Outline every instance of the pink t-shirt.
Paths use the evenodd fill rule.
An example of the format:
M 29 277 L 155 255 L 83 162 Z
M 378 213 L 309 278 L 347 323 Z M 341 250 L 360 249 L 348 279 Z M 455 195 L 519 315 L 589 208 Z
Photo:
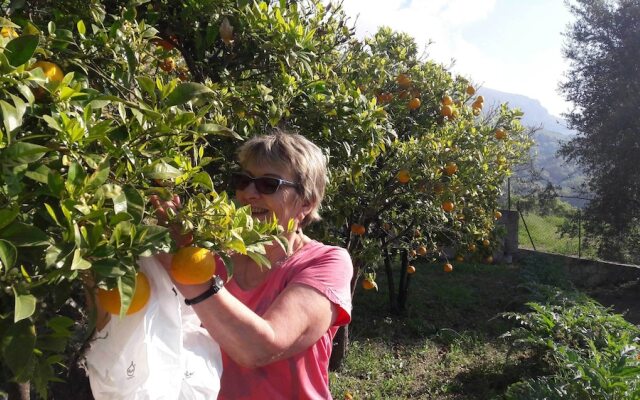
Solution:
M 332 348 L 332 341 L 339 326 L 347 324 L 351 319 L 351 305 L 350 282 L 353 271 L 351 259 L 347 251 L 341 248 L 326 245 L 313 240 L 269 274 L 266 281 L 256 288 L 245 291 L 240 288 L 233 279 L 225 285 L 226 289 L 257 314 L 263 315 L 281 292 L 289 285 L 296 283 L 309 286 L 317 290 L 337 306 L 338 315 L 334 325 L 314 344 L 306 350 L 290 358 L 278 361 L 266 366 L 252 369 L 245 368 L 237 364 L 223 351 L 223 372 L 218 400 L 265 399 L 271 400 L 286 399 L 331 399 L 328 378 L 328 366 Z

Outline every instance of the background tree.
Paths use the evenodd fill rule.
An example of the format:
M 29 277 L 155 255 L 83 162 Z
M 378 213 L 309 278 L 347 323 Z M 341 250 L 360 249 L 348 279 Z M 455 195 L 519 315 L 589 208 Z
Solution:
M 561 148 L 561 154 L 569 160 L 575 160 L 581 165 L 588 176 L 586 189 L 593 198 L 585 210 L 586 232 L 599 243 L 600 256 L 607 259 L 636 262 L 640 262 L 640 253 L 637 245 L 640 233 L 637 228 L 640 215 L 640 171 L 637 167 L 640 151 L 639 137 L 640 127 L 640 65 L 637 61 L 640 57 L 640 2 L 636 0 L 577 0 L 566 3 L 576 19 L 569 29 L 564 53 L 571 63 L 567 78 L 561 86 L 566 99 L 573 102 L 575 107 L 567 116 L 571 127 L 579 131 L 578 135 Z

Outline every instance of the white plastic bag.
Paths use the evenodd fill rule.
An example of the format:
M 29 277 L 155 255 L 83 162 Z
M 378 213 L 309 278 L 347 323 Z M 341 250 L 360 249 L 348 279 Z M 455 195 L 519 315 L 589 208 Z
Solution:
M 185 400 L 216 399 L 219 391 L 222 362 L 219 346 L 200 325 L 200 321 L 194 311 L 184 304 L 184 299 L 174 288 L 170 279 L 155 257 L 146 257 L 139 260 L 140 269 L 147 275 L 151 288 L 151 296 L 145 309 L 121 319 L 113 315 L 106 327 L 97 334 L 85 357 L 92 392 L 96 400 L 137 400 L 176 399 Z

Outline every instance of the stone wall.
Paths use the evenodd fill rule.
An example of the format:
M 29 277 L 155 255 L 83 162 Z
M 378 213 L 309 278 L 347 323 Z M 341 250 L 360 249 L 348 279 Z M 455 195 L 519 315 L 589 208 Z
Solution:
M 554 263 L 561 265 L 564 269 L 565 275 L 579 288 L 592 288 L 606 286 L 612 286 L 634 281 L 640 280 L 640 266 L 585 259 L 569 256 L 547 253 L 536 251 L 523 249 L 519 249 L 517 253 L 517 258 L 524 258 L 535 256 L 545 258 Z

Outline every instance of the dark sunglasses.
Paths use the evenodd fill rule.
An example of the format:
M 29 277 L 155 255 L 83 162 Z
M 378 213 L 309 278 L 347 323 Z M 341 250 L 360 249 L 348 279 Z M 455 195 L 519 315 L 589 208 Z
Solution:
M 244 190 L 253 182 L 257 191 L 262 194 L 273 194 L 278 190 L 280 186 L 289 186 L 298 189 L 300 184 L 277 178 L 264 176 L 255 178 L 240 172 L 235 172 L 231 174 L 230 186 L 235 190 Z

